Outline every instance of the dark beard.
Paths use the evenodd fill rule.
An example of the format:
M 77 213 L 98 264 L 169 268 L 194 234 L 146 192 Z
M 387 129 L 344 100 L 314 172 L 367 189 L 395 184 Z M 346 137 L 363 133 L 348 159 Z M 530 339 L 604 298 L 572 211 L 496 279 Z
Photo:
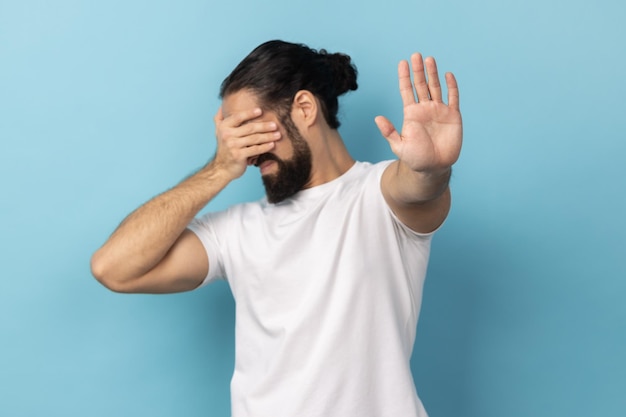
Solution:
M 281 122 L 287 133 L 293 147 L 293 154 L 292 158 L 285 160 L 279 158 L 273 154 L 267 153 L 260 155 L 254 165 L 260 166 L 265 161 L 272 160 L 278 164 L 278 168 L 277 173 L 263 176 L 262 179 L 266 192 L 268 202 L 275 204 L 280 202 L 292 196 L 304 188 L 307 182 L 309 181 L 312 167 L 312 158 L 310 149 L 308 145 L 289 116 L 281 118 Z

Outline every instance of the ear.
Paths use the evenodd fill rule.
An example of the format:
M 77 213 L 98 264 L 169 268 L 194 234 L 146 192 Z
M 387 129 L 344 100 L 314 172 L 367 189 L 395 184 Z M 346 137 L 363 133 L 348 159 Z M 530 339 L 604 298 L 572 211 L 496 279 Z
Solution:
M 318 110 L 319 108 L 317 99 L 309 90 L 299 90 L 294 97 L 292 108 L 292 119 L 299 122 L 305 126 L 308 127 L 312 126 L 316 121 L 318 116 Z

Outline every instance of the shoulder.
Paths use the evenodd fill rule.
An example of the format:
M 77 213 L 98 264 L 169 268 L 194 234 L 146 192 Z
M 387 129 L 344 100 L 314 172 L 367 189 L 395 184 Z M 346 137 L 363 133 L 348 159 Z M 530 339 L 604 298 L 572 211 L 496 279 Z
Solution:
M 193 219 L 189 226 L 189 228 L 198 233 L 202 233 L 212 229 L 228 228 L 234 223 L 238 222 L 242 219 L 261 215 L 264 206 L 267 204 L 264 198 L 254 202 L 241 203 L 233 205 L 223 210 L 207 212 Z
M 362 174 L 382 174 L 386 167 L 393 163 L 393 160 L 383 160 L 385 161 L 375 162 L 357 161 L 355 164 L 355 168 Z
M 367 188 L 380 207 L 385 213 L 385 217 L 388 217 L 400 236 L 402 235 L 412 240 L 415 239 L 419 240 L 430 239 L 438 228 L 436 228 L 428 233 L 418 232 L 409 227 L 406 223 L 402 221 L 389 204 L 383 193 L 382 186 L 382 180 L 385 172 L 396 160 L 387 160 L 376 163 L 365 163 L 363 178 L 367 183 Z
M 393 161 L 389 160 L 375 163 L 357 161 L 354 166 L 350 171 L 348 177 L 344 182 L 347 184 L 351 184 L 358 183 L 364 185 L 371 185 L 379 188 L 380 180 L 385 170 Z

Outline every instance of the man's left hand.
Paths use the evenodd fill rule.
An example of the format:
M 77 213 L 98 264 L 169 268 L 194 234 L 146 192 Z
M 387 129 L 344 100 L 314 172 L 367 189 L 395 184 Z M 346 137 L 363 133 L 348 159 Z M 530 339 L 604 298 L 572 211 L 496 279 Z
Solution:
M 462 142 L 462 120 L 459 105 L 459 93 L 456 79 L 452 73 L 446 73 L 445 77 L 448 93 L 448 104 L 444 103 L 435 60 L 431 56 L 423 60 L 421 54 L 416 53 L 411 56 L 411 64 L 413 72 L 413 84 L 411 79 L 408 61 L 400 61 L 398 68 L 399 86 L 404 108 L 404 120 L 400 134 L 385 116 L 377 116 L 375 121 L 382 134 L 388 141 L 394 154 L 413 171 L 426 172 L 435 172 L 449 169 L 458 160 Z M 426 67 L 427 81 L 424 66 Z

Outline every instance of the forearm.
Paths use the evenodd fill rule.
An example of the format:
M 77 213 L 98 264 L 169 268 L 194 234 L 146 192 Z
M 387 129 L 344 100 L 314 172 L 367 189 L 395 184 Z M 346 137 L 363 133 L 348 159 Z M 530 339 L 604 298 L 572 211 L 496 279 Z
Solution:
M 426 171 L 413 171 L 405 164 L 398 160 L 393 163 L 388 170 L 387 183 L 387 188 L 389 195 L 397 204 L 404 205 L 410 205 L 423 204 L 434 200 L 438 198 L 447 190 L 451 174 L 451 167 L 442 168 L 438 170 Z
M 112 280 L 123 282 L 136 278 L 148 272 L 163 258 L 191 221 L 203 207 L 221 191 L 232 179 L 224 170 L 211 163 L 176 186 L 152 199 L 130 214 L 120 225 L 101 248 L 92 257 L 92 270 L 97 279 L 104 282 Z

